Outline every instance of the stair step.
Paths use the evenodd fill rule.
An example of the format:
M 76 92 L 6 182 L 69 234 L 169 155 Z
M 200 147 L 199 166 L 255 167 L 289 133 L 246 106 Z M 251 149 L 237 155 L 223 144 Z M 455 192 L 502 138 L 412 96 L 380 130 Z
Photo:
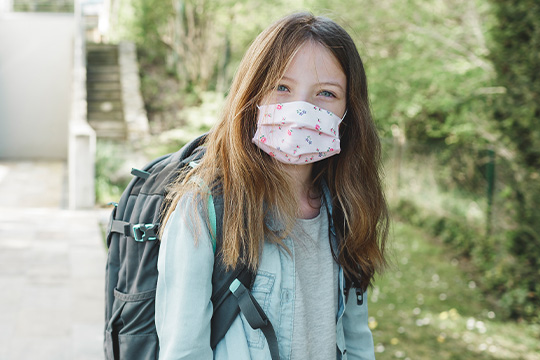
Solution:
M 118 46 L 113 44 L 104 44 L 98 43 L 88 42 L 87 41 L 86 46 L 87 51 L 94 51 L 105 50 L 118 49 Z
M 98 91 L 121 91 L 121 84 L 118 82 L 87 82 L 87 91 L 88 93 Z
M 94 121 L 110 121 L 123 122 L 124 119 L 123 112 L 119 111 L 103 112 L 90 111 L 90 109 L 87 114 L 88 119 Z
M 119 82 L 120 80 L 120 75 L 119 73 L 109 72 L 106 72 L 102 73 L 91 73 L 87 74 L 87 81 L 92 82 Z
M 87 53 L 86 57 L 87 63 L 87 116 L 89 124 L 96 132 L 97 137 L 102 138 L 125 139 L 127 134 L 123 113 L 122 96 L 120 80 L 120 69 L 118 63 L 118 45 L 87 43 L 86 48 Z
M 106 131 L 124 132 L 125 137 L 126 127 L 124 123 L 119 121 L 102 121 L 88 120 L 88 124 L 97 132 L 99 137 L 99 132 Z
M 89 120 L 90 125 L 96 132 L 96 136 L 103 138 L 113 138 L 124 139 L 126 136 L 126 128 L 124 122 L 114 121 L 97 121 Z
M 101 131 L 97 131 L 96 129 L 96 135 L 98 138 L 112 140 L 125 140 L 126 136 L 124 131 L 105 131 L 107 130 Z
M 117 121 L 109 121 L 97 120 L 89 119 L 88 122 L 94 130 L 99 131 L 125 131 L 125 125 L 123 122 Z
M 110 61 L 117 63 L 118 58 L 118 54 L 114 53 L 87 53 L 87 59 L 89 63 L 95 62 Z
M 88 48 L 87 46 L 87 54 L 117 54 L 118 52 L 118 48 L 116 47 L 108 47 Z
M 121 68 L 117 65 L 98 65 L 92 64 L 92 66 L 87 67 L 87 73 L 90 74 L 113 73 L 119 73 L 120 69 Z
M 106 51 L 102 52 L 95 51 L 91 52 L 87 52 L 87 58 L 92 59 L 117 59 L 118 57 L 118 53 L 113 51 Z
M 106 90 L 108 91 L 101 91 L 97 92 L 87 91 L 87 101 L 98 101 L 109 100 L 113 101 L 117 100 L 121 101 L 122 99 L 122 93 L 119 91 L 112 91 Z
M 97 58 L 102 57 L 108 57 L 117 58 L 118 56 L 118 50 L 116 49 L 90 50 L 89 51 L 87 47 L 86 52 L 86 56 L 89 57 Z
M 107 99 L 108 100 L 97 100 L 99 101 L 92 100 L 88 100 L 87 104 L 88 112 L 101 112 L 108 113 L 114 111 L 122 111 L 122 102 L 117 100 L 115 101 L 111 101 Z
M 104 58 L 94 59 L 88 58 L 87 61 L 88 66 L 92 66 L 113 65 L 118 65 L 118 63 L 117 59 L 110 59 Z
M 88 122 L 98 127 L 116 129 L 124 128 L 125 127 L 125 123 L 121 120 L 111 119 L 97 119 L 92 117 L 88 117 Z

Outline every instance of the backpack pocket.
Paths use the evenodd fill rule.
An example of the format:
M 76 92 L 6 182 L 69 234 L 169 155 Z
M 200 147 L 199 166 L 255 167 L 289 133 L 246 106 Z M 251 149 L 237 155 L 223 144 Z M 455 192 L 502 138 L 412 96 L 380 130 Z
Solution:
M 114 289 L 114 301 L 111 319 L 106 327 L 105 338 L 106 360 L 132 359 L 153 360 L 158 359 L 159 348 L 157 335 L 155 325 L 155 289 L 149 291 L 133 294 L 127 294 Z
M 270 308 L 270 296 L 275 280 L 275 275 L 271 273 L 263 271 L 258 271 L 254 283 L 250 292 L 266 314 L 268 317 L 268 311 Z M 248 344 L 251 348 L 263 349 L 266 342 L 265 336 L 260 329 L 254 330 L 245 318 L 243 314 L 241 314 L 245 332 L 247 336 Z M 273 329 L 276 329 L 275 324 Z

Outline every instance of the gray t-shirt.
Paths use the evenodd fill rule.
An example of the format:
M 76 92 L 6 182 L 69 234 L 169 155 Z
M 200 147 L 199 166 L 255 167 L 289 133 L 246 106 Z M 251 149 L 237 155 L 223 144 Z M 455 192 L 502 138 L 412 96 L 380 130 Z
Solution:
M 327 211 L 323 205 L 318 216 L 312 219 L 298 219 L 293 234 L 294 244 L 295 274 L 295 307 L 294 314 L 291 359 L 297 359 L 326 360 L 336 358 L 336 320 L 338 296 L 338 266 L 334 260 L 330 249 Z

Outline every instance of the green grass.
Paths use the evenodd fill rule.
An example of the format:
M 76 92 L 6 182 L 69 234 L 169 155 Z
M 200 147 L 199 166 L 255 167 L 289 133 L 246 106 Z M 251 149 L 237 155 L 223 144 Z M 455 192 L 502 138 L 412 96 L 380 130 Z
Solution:
M 394 266 L 375 282 L 375 287 L 370 290 L 369 299 L 370 326 L 373 332 L 377 359 L 442 359 L 524 359 L 529 360 L 540 359 L 540 326 L 520 323 L 502 321 L 497 315 L 497 310 L 485 299 L 475 278 L 468 265 L 456 257 L 446 248 L 435 239 L 429 237 L 422 230 L 401 222 L 395 221 L 391 241 L 391 254 Z

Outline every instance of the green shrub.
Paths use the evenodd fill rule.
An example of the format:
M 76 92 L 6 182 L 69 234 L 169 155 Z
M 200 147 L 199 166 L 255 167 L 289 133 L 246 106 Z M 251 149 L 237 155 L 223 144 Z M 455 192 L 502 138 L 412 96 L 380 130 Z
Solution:
M 460 255 L 470 257 L 474 248 L 476 241 L 484 235 L 479 234 L 480 229 L 475 229 L 467 224 L 467 219 L 456 217 L 442 216 L 438 216 L 427 210 L 417 206 L 413 201 L 406 199 L 402 199 L 393 209 L 395 214 L 404 221 L 419 227 L 433 236 L 437 237 L 447 244 L 453 247 Z
M 129 183 L 132 177 L 127 169 L 124 169 L 125 159 L 125 144 L 110 141 L 98 140 L 96 148 L 96 176 L 95 180 L 96 200 L 97 204 L 102 206 L 112 202 L 118 202 L 123 191 Z
M 507 182 L 506 206 L 511 216 L 511 223 L 505 234 L 506 251 L 514 260 L 502 300 L 512 308 L 511 317 L 533 319 L 540 322 L 540 288 L 538 284 L 540 277 L 540 214 L 538 210 L 540 199 L 540 130 L 538 126 L 540 118 L 540 82 L 538 77 L 540 64 L 540 4 L 535 0 L 491 0 L 498 24 L 492 30 L 493 41 L 491 56 L 497 75 L 497 85 L 505 89 L 505 93 L 499 96 L 492 109 L 494 123 L 501 132 L 500 143 L 507 147 L 511 155 L 512 172 L 508 174 Z
M 459 255 L 469 260 L 476 270 L 480 287 L 484 292 L 486 296 L 499 310 L 502 316 L 516 319 L 523 318 L 535 323 L 540 322 L 539 309 L 536 304 L 536 295 L 540 290 L 540 286 L 537 281 L 531 281 L 531 279 L 540 279 L 540 274 L 536 268 L 521 262 L 512 249 L 515 245 L 514 239 L 506 237 L 505 231 L 487 238 L 482 228 L 471 226 L 465 217 L 443 215 L 439 216 L 407 199 L 403 199 L 391 208 L 393 212 L 399 219 L 422 229 L 431 235 L 438 238 L 453 249 Z

